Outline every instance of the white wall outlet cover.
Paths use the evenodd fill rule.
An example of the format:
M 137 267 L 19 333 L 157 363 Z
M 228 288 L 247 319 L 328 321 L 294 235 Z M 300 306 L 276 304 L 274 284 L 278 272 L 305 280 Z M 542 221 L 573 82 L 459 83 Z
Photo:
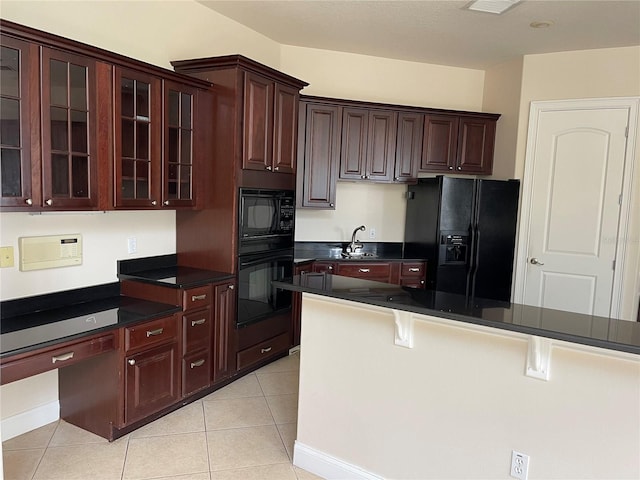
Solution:
M 536 336 L 531 336 L 529 340 L 526 368 L 525 374 L 528 376 L 548 381 L 550 373 L 552 342 L 550 338 L 543 338 Z
M 414 326 L 414 320 L 411 312 L 401 311 L 393 309 L 395 328 L 395 336 L 394 341 L 395 345 L 402 346 L 408 348 L 413 348 Z

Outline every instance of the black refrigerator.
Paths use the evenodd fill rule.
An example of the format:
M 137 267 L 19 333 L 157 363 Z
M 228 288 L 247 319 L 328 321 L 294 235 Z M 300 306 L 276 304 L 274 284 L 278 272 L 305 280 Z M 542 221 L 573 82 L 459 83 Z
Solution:
M 407 196 L 404 253 L 405 258 L 427 258 L 427 271 L 426 288 L 439 291 L 460 294 L 472 298 L 481 298 L 510 302 L 520 182 L 516 180 L 491 180 L 459 178 L 438 176 L 433 178 L 419 179 L 417 184 L 409 186 Z

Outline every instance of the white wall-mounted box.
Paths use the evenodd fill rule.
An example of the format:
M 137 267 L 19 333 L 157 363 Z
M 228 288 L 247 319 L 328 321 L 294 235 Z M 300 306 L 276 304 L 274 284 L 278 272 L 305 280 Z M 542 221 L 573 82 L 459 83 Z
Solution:
M 28 237 L 21 237 L 18 239 L 19 247 L 19 267 L 20 271 L 27 271 L 78 265 L 82 265 L 82 236 L 79 234 L 69 234 L 67 235 L 59 235 Z

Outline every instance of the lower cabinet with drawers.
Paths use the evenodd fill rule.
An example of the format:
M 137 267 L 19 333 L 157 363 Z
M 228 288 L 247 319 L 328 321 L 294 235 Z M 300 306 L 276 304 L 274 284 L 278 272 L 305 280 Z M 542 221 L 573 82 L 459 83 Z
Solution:
M 312 267 L 312 271 L 318 273 L 329 273 L 344 276 L 359 278 L 417 288 L 424 288 L 426 280 L 426 262 L 417 260 L 358 260 L 354 261 L 342 260 L 318 260 L 313 263 Z
M 177 314 L 173 316 L 154 320 L 123 329 L 121 352 L 121 363 L 124 374 L 123 415 L 118 425 L 123 427 L 148 416 L 176 402 L 181 398 L 179 368 L 179 325 Z
M 238 329 L 237 334 L 238 341 L 237 348 L 237 368 L 239 372 L 251 370 L 274 359 L 287 353 L 291 345 L 291 311 L 287 311 L 243 328 Z

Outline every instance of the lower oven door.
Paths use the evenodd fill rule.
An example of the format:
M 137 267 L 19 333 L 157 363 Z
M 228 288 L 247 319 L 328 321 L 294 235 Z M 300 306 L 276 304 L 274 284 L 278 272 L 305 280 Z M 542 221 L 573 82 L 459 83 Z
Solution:
M 259 254 L 243 255 L 238 257 L 238 286 L 237 321 L 238 327 L 243 327 L 255 322 L 265 319 L 274 314 L 291 309 L 291 292 L 277 288 L 272 285 L 272 281 L 280 281 L 292 277 L 293 267 L 293 250 L 279 251 L 264 252 Z

